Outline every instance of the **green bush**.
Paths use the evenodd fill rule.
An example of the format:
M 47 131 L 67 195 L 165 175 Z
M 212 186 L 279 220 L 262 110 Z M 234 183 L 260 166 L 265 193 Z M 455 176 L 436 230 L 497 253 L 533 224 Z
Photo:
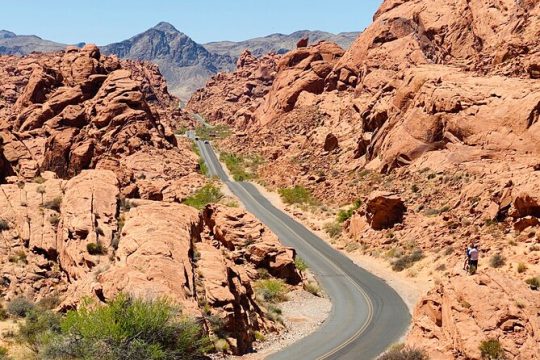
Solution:
M 230 153 L 220 153 L 220 159 L 227 167 L 232 176 L 235 181 L 247 181 L 253 179 L 255 175 L 247 171 L 246 166 L 246 162 L 244 158 L 236 154 Z
M 184 204 L 200 209 L 204 208 L 207 204 L 214 203 L 218 202 L 223 196 L 223 195 L 218 187 L 211 183 L 209 183 L 201 188 L 194 194 L 190 197 L 184 200 Z
M 424 255 L 422 251 L 423 250 L 417 249 L 410 254 L 403 255 L 401 256 L 396 260 L 392 263 L 392 269 L 395 271 L 399 272 L 411 267 L 414 263 L 419 261 L 424 258 Z
M 87 246 L 87 250 L 90 255 L 104 255 L 107 253 L 107 249 L 99 242 L 95 243 L 88 243 Z
M 505 265 L 506 261 L 506 260 L 502 255 L 497 253 L 490 258 L 490 266 L 494 268 L 499 268 Z
M 9 360 L 8 351 L 5 347 L 1 346 L 0 347 L 0 360 Z
M 337 237 L 341 234 L 342 230 L 342 225 L 336 222 L 329 222 L 324 225 L 324 229 L 327 234 L 332 238 L 336 238 Z
M 197 359 L 206 351 L 210 349 L 210 344 L 201 327 L 194 321 L 182 315 L 179 309 L 165 300 L 151 301 L 135 300 L 121 295 L 103 307 L 88 303 L 75 310 L 69 311 L 60 322 L 60 332 L 50 331 L 49 336 L 45 337 L 46 341 L 39 344 L 41 357 L 47 359 L 109 359 L 113 360 L 122 359 Z
M 532 289 L 536 289 L 540 288 L 540 277 L 532 277 L 525 280 L 525 281 Z
M 42 311 L 35 309 L 28 313 L 25 321 L 19 324 L 19 330 L 17 336 L 18 341 L 24 344 L 34 352 L 39 353 L 40 351 L 54 334 L 60 334 L 60 315 L 57 314 L 49 310 Z
M 60 197 L 56 197 L 51 200 L 45 202 L 42 206 L 45 208 L 56 211 L 56 212 L 60 212 L 61 202 L 62 204 L 62 198 Z
M 32 302 L 27 299 L 23 297 L 17 297 L 8 303 L 7 308 L 8 313 L 14 316 L 20 317 L 24 317 L 28 315 L 33 309 L 34 311 L 35 306 Z
M 201 140 L 222 139 L 230 136 L 232 132 L 229 126 L 225 125 L 217 125 L 211 127 L 203 126 L 197 127 L 195 130 L 196 136 Z
M 0 232 L 3 231 L 9 230 L 10 228 L 10 226 L 9 222 L 4 219 L 0 219 Z
M 312 205 L 316 204 L 316 202 L 312 195 L 310 191 L 302 186 L 298 185 L 291 188 L 282 188 L 278 190 L 281 197 L 286 204 L 307 204 Z
M 496 360 L 500 360 L 505 358 L 505 354 L 501 344 L 498 340 L 494 339 L 489 339 L 491 340 L 482 341 L 479 347 L 483 359 Z
M 297 270 L 302 273 L 308 269 L 308 265 L 307 264 L 302 258 L 297 256 L 295 259 L 295 265 Z
M 58 305 L 60 305 L 61 301 L 60 297 L 56 294 L 52 294 L 44 297 L 35 304 L 41 309 L 46 310 L 51 310 L 55 309 Z
M 283 281 L 278 279 L 265 279 L 256 281 L 254 286 L 257 293 L 266 301 L 274 303 L 288 300 L 287 299 L 286 294 L 288 290 L 287 287 Z
M 9 256 L 8 259 L 9 262 L 14 263 L 20 263 L 27 264 L 28 262 L 26 252 L 23 250 L 16 250 L 14 254 Z
M 388 351 L 379 357 L 378 360 L 428 360 L 429 358 L 426 352 L 420 349 L 415 348 L 411 347 L 406 347 L 402 345 L 398 345 L 393 347 Z
M 354 213 L 361 205 L 361 200 L 356 200 L 350 208 L 346 210 L 340 210 L 337 215 L 337 219 L 338 223 L 342 223 L 351 218 Z

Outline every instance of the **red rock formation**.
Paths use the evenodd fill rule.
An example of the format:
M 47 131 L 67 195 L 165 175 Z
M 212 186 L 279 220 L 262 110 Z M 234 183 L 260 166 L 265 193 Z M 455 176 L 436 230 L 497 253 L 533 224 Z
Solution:
M 89 296 L 105 303 L 120 293 L 147 299 L 168 298 L 182 306 L 186 312 L 201 319 L 210 332 L 216 331 L 214 321 L 218 318 L 224 331 L 231 335 L 227 339 L 234 353 L 244 353 L 252 349 L 255 330 L 278 330 L 282 326 L 267 319 L 263 310 L 256 301 L 252 282 L 260 278 L 258 269 L 265 269 L 267 273 L 295 285 L 301 281 L 294 262 L 295 252 L 281 245 L 277 237 L 251 215 L 242 210 L 218 205 L 209 206 L 201 213 L 188 206 L 169 202 L 142 200 L 121 200 L 119 181 L 114 173 L 108 170 L 85 170 L 69 180 L 57 179 L 53 173 L 47 172 L 43 183 L 0 184 L 0 219 L 6 223 L 0 230 L 0 261 L 2 281 L 0 285 L 0 296 L 7 301 L 21 295 L 38 300 L 55 293 L 63 299 L 61 309 L 75 308 L 82 298 Z M 90 247 L 100 244 L 100 250 L 93 252 Z
M 52 171 L 62 178 L 70 178 L 85 169 L 94 168 L 110 169 L 117 173 L 123 186 L 131 185 L 131 194 L 152 197 L 143 190 L 137 190 L 144 185 L 133 167 L 132 157 L 157 151 L 163 156 L 175 159 L 175 169 L 173 173 L 149 174 L 149 180 L 160 181 L 156 196 L 163 198 L 163 192 L 172 187 L 177 187 L 179 180 L 196 169 L 196 159 L 188 149 L 188 143 L 178 144 L 173 132 L 186 117 L 177 107 L 177 100 L 168 94 L 166 85 L 156 66 L 129 61 L 120 61 L 114 57 L 103 57 L 95 45 L 86 45 L 82 50 L 71 47 L 64 52 L 56 54 L 33 54 L 22 58 L 0 57 L 0 75 L 3 80 L 0 89 L 0 135 L 3 140 L 3 168 L 9 167 L 9 172 L 27 181 L 45 171 Z
M 442 359 L 480 359 L 480 342 L 495 339 L 500 342 L 505 352 L 506 358 L 517 359 L 535 359 L 538 355 L 538 349 L 540 325 L 536 312 L 540 304 L 539 298 L 522 282 L 507 278 L 495 272 L 488 272 L 471 278 L 463 277 L 454 277 L 438 285 L 419 301 L 415 311 L 413 326 L 407 341 L 414 344 L 422 344 L 433 358 Z

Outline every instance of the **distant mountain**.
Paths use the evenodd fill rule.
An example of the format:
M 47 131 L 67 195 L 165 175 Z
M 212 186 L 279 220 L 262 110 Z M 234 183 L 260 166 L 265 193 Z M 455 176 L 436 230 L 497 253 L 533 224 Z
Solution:
M 299 31 L 288 35 L 276 34 L 239 42 L 222 41 L 209 43 L 204 45 L 199 44 L 167 22 L 161 22 L 155 26 L 127 40 L 100 47 L 104 54 L 114 54 L 122 58 L 149 61 L 157 64 L 167 81 L 170 92 L 184 100 L 188 100 L 194 91 L 204 86 L 211 76 L 221 71 L 231 71 L 235 69 L 236 61 L 243 50 L 248 49 L 256 56 L 261 56 L 270 52 L 283 53 L 295 48 L 297 41 L 307 36 L 312 44 L 322 40 L 330 40 L 347 49 L 359 34 L 354 32 L 335 34 L 319 31 Z M 3 29 L 0 33 L 0 54 L 19 55 L 26 55 L 34 51 L 43 52 L 51 52 L 63 50 L 67 45 L 50 41 L 31 35 L 17 35 Z
M 64 49 L 66 45 L 43 39 L 34 35 L 17 35 L 12 32 L 4 30 L 0 30 L 0 55 L 26 55 L 35 52 L 52 52 Z
M 215 54 L 226 55 L 236 58 L 246 49 L 249 49 L 254 56 L 261 56 L 273 52 L 280 54 L 285 53 L 295 48 L 298 41 L 303 38 L 309 38 L 310 45 L 316 43 L 322 40 L 332 41 L 346 49 L 350 47 L 359 34 L 358 32 L 349 32 L 341 33 L 336 35 L 328 32 L 303 30 L 304 31 L 298 31 L 288 35 L 282 34 L 273 34 L 263 37 L 255 38 L 238 42 L 225 41 L 208 43 L 203 45 L 207 50 Z
M 115 54 L 122 58 L 150 61 L 156 63 L 167 80 L 171 92 L 183 99 L 188 99 L 195 90 L 203 86 L 208 78 L 219 71 L 233 70 L 235 60 L 229 57 L 210 53 L 207 49 L 193 41 L 190 37 L 179 31 L 169 23 L 162 22 L 154 27 L 127 40 L 101 47 L 102 51 L 106 54 Z

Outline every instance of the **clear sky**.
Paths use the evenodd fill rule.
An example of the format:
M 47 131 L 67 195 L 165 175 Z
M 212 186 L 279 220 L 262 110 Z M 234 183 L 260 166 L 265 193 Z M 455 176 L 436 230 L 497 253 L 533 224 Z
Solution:
M 336 33 L 346 31 L 362 31 L 371 21 L 372 17 L 382 0 L 275 0 L 267 1 L 257 0 L 78 0 L 17 0 L 1 2 L 0 7 L 0 29 L 8 30 L 21 35 L 37 35 L 43 38 L 63 43 L 73 43 L 84 42 L 102 45 L 126 39 L 151 27 L 162 21 L 167 21 L 199 43 L 224 40 L 238 41 L 274 33 L 289 33 L 299 30 L 322 30 Z

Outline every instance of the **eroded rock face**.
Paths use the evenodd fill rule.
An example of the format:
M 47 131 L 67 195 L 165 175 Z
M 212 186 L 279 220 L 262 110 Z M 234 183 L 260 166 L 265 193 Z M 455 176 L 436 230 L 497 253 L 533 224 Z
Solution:
M 70 47 L 63 52 L 54 54 L 32 54 L 22 58 L 7 56 L 0 57 L 0 76 L 2 80 L 0 87 L 0 136 L 2 140 L 2 172 L 17 176 L 23 181 L 27 181 L 45 171 L 53 171 L 59 178 L 68 179 L 87 169 L 98 168 L 111 170 L 116 173 L 123 187 L 131 186 L 133 195 L 150 198 L 145 191 L 138 191 L 140 176 L 136 177 L 130 157 L 160 151 L 159 157 L 175 159 L 173 172 L 150 173 L 148 181 L 159 182 L 158 191 L 163 199 L 162 191 L 171 186 L 177 187 L 182 177 L 196 171 L 196 157 L 189 151 L 187 142 L 178 142 L 173 133 L 180 122 L 186 122 L 187 116 L 177 109 L 177 100 L 170 95 L 157 66 L 130 61 L 120 61 L 115 57 L 103 57 L 96 45 L 87 45 L 81 49 Z M 143 167 L 149 167 L 154 161 L 148 161 Z M 152 153 L 151 158 L 158 157 Z
M 400 197 L 388 192 L 376 191 L 369 195 L 366 206 L 366 215 L 368 222 L 373 229 L 380 230 L 391 227 L 397 223 L 402 222 L 406 209 L 405 205 Z
M 481 342 L 490 339 L 498 339 L 505 351 L 506 357 L 512 359 L 535 359 L 538 355 L 539 331 L 540 325 L 537 310 L 540 305 L 538 296 L 523 283 L 493 271 L 472 277 L 455 276 L 438 285 L 419 301 L 414 316 L 413 326 L 407 340 L 410 344 L 422 344 L 432 357 L 440 359 L 481 359 L 479 346 Z
M 120 293 L 144 299 L 157 299 L 165 297 L 178 304 L 189 314 L 199 318 L 209 332 L 225 331 L 230 336 L 227 340 L 233 353 L 241 354 L 252 350 L 255 330 L 271 331 L 280 329 L 281 325 L 267 319 L 264 311 L 257 302 L 252 283 L 261 278 L 261 272 L 298 286 L 302 280 L 294 264 L 295 250 L 283 247 L 273 233 L 244 210 L 218 205 L 209 205 L 202 213 L 188 206 L 172 202 L 143 200 L 127 200 L 122 197 L 120 184 L 115 173 L 109 170 L 85 170 L 69 180 L 58 179 L 54 173 L 46 172 L 39 183 L 0 184 L 0 217 L 2 224 L 0 231 L 0 261 L 1 269 L 0 296 L 7 301 L 21 295 L 37 300 L 56 293 L 62 300 L 59 310 L 76 308 L 83 298 L 89 297 L 101 302 L 108 302 Z M 214 328 L 218 318 L 221 329 Z

